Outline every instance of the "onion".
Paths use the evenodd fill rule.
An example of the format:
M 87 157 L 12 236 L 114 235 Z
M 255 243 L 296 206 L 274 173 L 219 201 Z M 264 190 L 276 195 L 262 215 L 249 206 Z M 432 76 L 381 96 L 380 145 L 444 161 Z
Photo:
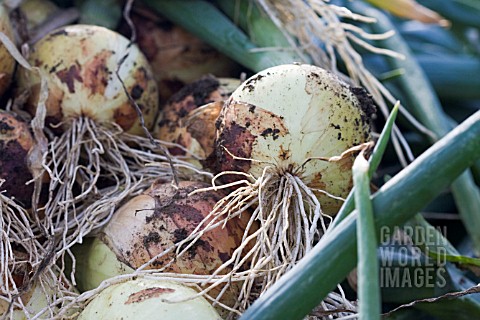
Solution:
M 51 32 L 32 47 L 28 60 L 32 66 L 39 68 L 40 74 L 23 69 L 18 72 L 18 92 L 31 92 L 25 107 L 29 112 L 40 114 L 43 110 L 38 98 L 47 92 L 40 92 L 40 81 L 47 82 L 48 98 L 46 102 L 46 129 L 52 133 L 42 166 L 51 178 L 49 189 L 49 200 L 45 206 L 45 219 L 42 223 L 55 241 L 56 258 L 63 258 L 73 243 L 81 242 L 84 236 L 94 229 L 99 228 L 107 222 L 117 205 L 127 197 L 142 188 L 141 184 L 151 169 L 145 168 L 145 163 L 155 161 L 164 165 L 154 169 L 155 176 L 168 178 L 172 175 L 166 156 L 150 152 L 155 146 L 146 138 L 139 136 L 152 127 L 158 108 L 158 92 L 147 60 L 137 47 L 118 33 L 99 26 L 75 25 L 61 28 Z M 137 113 L 136 106 L 142 111 L 145 124 L 144 128 Z
M 180 27 L 168 21 L 161 18 L 155 18 L 151 19 L 133 13 L 132 18 L 135 25 L 138 37 L 137 41 L 140 48 L 145 54 L 152 67 L 159 88 L 161 101 L 165 101 L 169 99 L 171 95 L 178 91 L 186 84 L 190 83 L 207 74 L 212 74 L 218 77 L 228 77 L 236 74 L 239 68 L 237 64 L 230 59 Z
M 245 212 L 241 219 L 232 220 L 224 225 L 205 232 L 196 242 L 194 246 L 189 246 L 184 240 L 202 223 L 207 223 L 206 217 L 223 194 L 218 192 L 201 193 L 188 196 L 194 190 L 207 187 L 206 183 L 181 181 L 178 190 L 169 183 L 155 184 L 146 193 L 133 198 L 116 212 L 94 242 L 75 250 L 78 259 L 76 277 L 83 290 L 93 289 L 102 281 L 111 277 L 116 272 L 122 274 L 138 268 L 146 269 L 156 269 L 160 272 L 188 275 L 201 275 L 200 279 L 206 280 L 222 265 L 228 261 L 241 242 L 249 215 Z M 214 297 L 218 297 L 221 303 L 232 306 L 236 303 L 238 286 L 234 283 L 219 297 L 219 290 L 213 290 L 209 293 Z M 228 265 L 220 274 L 226 274 L 231 269 Z M 173 251 L 177 246 L 182 253 L 177 254 Z M 177 275 L 178 281 L 183 281 L 184 276 Z M 122 264 L 127 266 L 121 269 Z M 107 247 L 113 254 L 108 252 Z
M 213 307 L 202 297 L 195 297 L 196 292 L 192 289 L 178 283 L 167 281 L 147 279 L 137 279 L 109 286 L 93 299 L 81 313 L 77 319 L 79 320 L 102 319 L 123 319 L 174 320 L 189 319 L 208 320 L 221 319 Z
M 33 184 L 25 184 L 32 179 L 32 175 L 29 170 L 27 162 L 27 156 L 34 142 L 27 123 L 23 121 L 17 116 L 12 113 L 6 111 L 0 110 L 0 179 L 5 179 L 4 183 L 0 186 L 0 190 L 6 190 L 6 196 L 13 197 L 25 208 L 30 208 L 31 204 L 33 189 Z
M 0 44 L 0 98 L 5 92 L 9 86 L 12 78 L 15 67 L 15 61 L 1 41 Z M 13 42 L 13 32 L 8 13 L 2 2 L 0 4 L 0 31 L 8 37 Z
M 334 215 L 343 202 L 328 196 L 330 194 L 343 198 L 347 196 L 352 186 L 352 172 L 353 156 L 345 157 L 335 162 L 319 161 L 319 158 L 328 158 L 337 156 L 348 149 L 366 142 L 370 140 L 370 117 L 374 110 L 370 99 L 363 89 L 350 87 L 332 74 L 317 67 L 306 65 L 286 65 L 268 69 L 250 78 L 232 94 L 222 113 L 217 142 L 217 172 L 232 170 L 248 173 L 259 178 L 266 167 L 274 167 L 279 174 L 288 173 L 298 177 L 311 189 L 322 191 L 316 193 L 322 205 L 322 212 Z M 250 161 L 234 159 L 232 154 L 238 157 L 256 160 Z
M 241 81 L 234 79 L 217 79 L 212 76 L 206 76 L 185 86 L 171 97 L 163 108 L 156 123 L 154 130 L 154 135 L 157 139 L 178 144 L 184 148 L 175 147 L 169 148 L 171 154 L 177 156 L 182 156 L 187 154 L 187 152 L 199 159 L 205 159 L 213 152 L 215 135 L 215 122 L 221 109 L 224 100 L 231 94 L 232 86 L 237 87 Z M 204 104 L 212 104 L 205 108 Z M 196 110 L 202 106 L 202 110 Z M 195 119 L 191 118 L 195 115 Z
M 240 310 L 247 308 L 251 302 L 253 292 L 248 290 L 253 288 L 261 294 L 311 250 L 315 242 L 326 231 L 327 222 L 337 211 L 352 187 L 351 167 L 356 152 L 370 147 L 370 119 L 374 110 L 370 97 L 363 89 L 351 87 L 332 74 L 316 66 L 292 64 L 269 68 L 253 76 L 236 89 L 224 106 L 219 116 L 213 168 L 218 174 L 213 182 L 223 178 L 224 184 L 196 191 L 201 193 L 214 189 L 236 187 L 225 197 L 219 201 L 208 217 L 225 223 L 235 219 L 244 210 L 254 208 L 249 223 L 258 222 L 260 227 L 250 235 L 246 233 L 238 250 L 234 253 L 235 263 L 232 270 L 244 269 L 252 277 L 244 282 L 239 300 Z M 199 229 L 185 241 L 194 241 L 204 229 Z
M 151 128 L 157 111 L 157 89 L 149 66 L 144 56 L 136 46 L 130 44 L 129 40 L 117 33 L 103 27 L 84 25 L 73 25 L 54 30 L 34 45 L 28 59 L 32 65 L 40 68 L 48 77 L 49 97 L 46 104 L 48 123 L 55 125 L 62 124 L 64 128 L 69 128 L 71 121 L 81 116 L 87 117 L 99 124 L 106 124 L 117 123 L 124 131 L 135 134 L 144 134 L 135 109 L 131 104 L 118 78 L 115 74 L 120 62 L 124 59 L 118 72 L 120 78 L 131 96 L 141 109 L 147 128 Z M 31 94 L 26 106 L 29 111 L 34 112 L 37 105 L 40 86 L 40 78 L 35 74 L 22 69 L 18 79 L 20 90 L 31 89 Z

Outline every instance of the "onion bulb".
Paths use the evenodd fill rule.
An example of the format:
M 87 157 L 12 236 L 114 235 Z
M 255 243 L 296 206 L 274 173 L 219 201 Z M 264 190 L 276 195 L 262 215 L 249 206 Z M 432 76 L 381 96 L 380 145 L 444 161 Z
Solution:
M 147 320 L 188 320 L 192 319 L 205 320 L 210 320 L 221 319 L 218 314 L 205 298 L 201 297 L 195 297 L 196 293 L 193 289 L 178 283 L 170 281 L 147 279 L 136 279 L 112 285 L 100 292 L 86 307 L 79 315 L 78 320 L 103 319 L 122 319 L 126 320 L 131 319 L 139 320 L 143 319 Z
M 29 32 L 35 31 L 35 28 L 39 26 L 43 23 L 55 13 L 59 9 L 56 4 L 48 0 L 23 0 L 20 5 L 20 9 L 25 16 L 27 25 L 27 28 Z
M 301 179 L 306 185 L 317 193 L 324 213 L 334 215 L 343 202 L 327 194 L 343 198 L 347 196 L 353 184 L 351 169 L 354 157 L 348 156 L 334 162 L 324 161 L 320 159 L 338 156 L 348 149 L 366 142 L 370 140 L 370 119 L 374 109 L 371 100 L 363 89 L 351 87 L 338 79 L 335 75 L 315 66 L 291 64 L 271 68 L 257 74 L 246 81 L 233 93 L 222 112 L 217 141 L 217 172 L 231 170 L 245 172 L 259 178 L 266 167 L 274 167 L 279 174 L 288 173 Z M 232 155 L 246 159 L 254 159 L 254 161 L 242 160 L 232 157 Z
M 123 82 L 128 92 L 141 109 L 147 128 L 151 128 L 157 111 L 158 97 L 157 90 L 148 62 L 137 46 L 131 45 L 128 39 L 113 31 L 102 27 L 86 25 L 73 25 L 54 30 L 34 45 L 28 59 L 32 65 L 38 67 L 47 75 L 49 96 L 46 103 L 48 124 L 70 126 L 69 122 L 81 116 L 87 117 L 99 124 L 117 123 L 124 131 L 136 134 L 144 134 L 136 111 L 124 90 L 120 78 Z M 26 106 L 29 111 L 34 112 L 36 108 L 40 89 L 40 79 L 36 74 L 22 69 L 18 77 L 19 91 L 30 90 L 31 94 Z
M 154 137 L 160 140 L 177 144 L 184 148 L 176 147 L 172 147 L 168 149 L 172 155 L 179 156 L 189 155 L 199 159 L 205 159 L 213 152 L 215 135 L 215 122 L 218 116 L 224 101 L 231 94 L 232 86 L 237 87 L 241 81 L 234 79 L 218 79 L 212 76 L 206 76 L 187 85 L 171 97 L 163 108 L 156 122 L 154 130 Z M 197 109 L 202 106 L 202 110 Z
M 35 114 L 42 105 L 40 99 L 47 92 L 45 126 L 54 138 L 49 142 L 41 167 L 50 175 L 49 200 L 45 206 L 46 226 L 55 232 L 57 256 L 64 257 L 63 253 L 74 243 L 82 241 L 83 236 L 105 224 L 116 206 L 133 192 L 145 178 L 145 162 L 165 162 L 167 157 L 151 152 L 152 145 L 147 138 L 139 136 L 152 127 L 158 108 L 158 93 L 151 69 L 145 57 L 137 46 L 118 33 L 102 27 L 86 25 L 74 25 L 60 28 L 51 32 L 32 46 L 28 59 L 29 63 L 41 71 L 37 73 L 22 69 L 18 72 L 18 92 L 31 92 L 24 108 Z M 170 167 L 162 166 L 155 169 L 155 176 L 168 178 L 172 175 Z M 142 111 L 145 126 L 142 126 L 136 107 Z M 48 84 L 42 87 L 42 80 Z
M 247 292 L 238 299 L 242 308 L 248 308 L 252 298 L 247 289 L 254 287 L 261 294 L 311 250 L 315 242 L 326 231 L 327 222 L 337 211 L 352 187 L 351 169 L 355 153 L 370 146 L 370 119 L 374 110 L 370 97 L 363 89 L 351 87 L 331 73 L 315 66 L 292 64 L 273 67 L 260 72 L 246 81 L 234 91 L 223 107 L 218 118 L 213 169 L 217 173 L 216 180 L 223 179 L 224 184 L 214 188 L 235 188 L 219 202 L 209 216 L 225 223 L 231 221 L 242 210 L 253 208 L 249 223 L 258 222 L 260 227 L 252 236 L 244 235 L 240 249 L 234 254 L 236 261 L 233 270 L 244 268 L 252 277 L 244 283 L 242 292 Z M 252 258 L 240 261 L 239 256 Z M 261 276 L 256 270 L 265 270 Z M 202 228 L 195 233 L 201 234 Z
M 0 98 L 5 92 L 9 86 L 14 72 L 15 66 L 15 60 L 0 40 Z M 5 35 L 13 42 L 13 32 L 8 13 L 2 2 L 0 4 L 0 31 Z
M 222 198 L 223 194 L 215 191 L 189 195 L 192 191 L 209 186 L 205 183 L 199 182 L 181 181 L 177 189 L 169 183 L 154 184 L 147 192 L 133 198 L 114 213 L 111 219 L 93 243 L 86 247 L 82 246 L 74 251 L 80 253 L 76 268 L 77 272 L 76 277 L 85 290 L 90 290 L 115 273 L 122 274 L 141 267 L 145 269 L 156 269 L 160 272 L 188 275 L 201 275 L 204 281 L 215 271 L 230 260 L 233 253 L 241 242 L 249 215 L 245 212 L 241 219 L 232 220 L 225 224 L 208 231 L 197 240 L 194 246 L 188 246 L 188 237 L 198 226 L 208 222 L 205 218 L 213 209 L 218 200 Z M 219 299 L 221 303 L 232 306 L 236 303 L 238 287 L 233 283 Z M 232 268 L 228 265 L 220 274 L 226 274 Z M 177 254 L 173 251 L 177 246 L 183 253 Z M 219 294 L 218 290 L 212 290 L 211 294 L 215 297 Z M 118 266 L 127 265 L 123 269 Z M 182 277 L 178 276 L 180 282 Z
M 28 168 L 27 159 L 28 153 L 32 147 L 34 142 L 27 123 L 23 121 L 17 116 L 12 113 L 6 111 L 0 110 L 0 180 L 5 179 L 4 183 L 0 187 L 0 191 L 6 190 L 6 196 L 13 197 L 25 208 L 30 208 L 31 204 L 33 189 L 33 184 L 25 184 L 32 179 L 32 175 Z

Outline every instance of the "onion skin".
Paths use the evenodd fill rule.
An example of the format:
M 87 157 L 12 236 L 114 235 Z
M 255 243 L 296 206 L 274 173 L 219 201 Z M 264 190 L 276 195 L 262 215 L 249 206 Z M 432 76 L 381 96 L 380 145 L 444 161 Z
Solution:
M 184 87 L 170 98 L 167 103 L 162 109 L 156 122 L 153 135 L 157 139 L 178 144 L 184 147 L 190 152 L 200 158 L 206 158 L 213 150 L 214 145 L 215 129 L 214 124 L 223 104 L 224 96 L 222 88 L 219 81 L 215 78 L 211 76 L 206 76 Z M 211 118 L 202 120 L 200 124 L 201 132 L 194 131 L 194 137 L 185 125 L 193 111 L 201 106 L 213 102 L 220 102 L 219 107 L 213 109 L 214 113 Z M 170 153 L 175 156 L 186 155 L 186 151 L 177 147 L 169 148 Z
M 15 68 L 15 61 L 8 51 L 2 43 L 0 43 L 0 98 L 9 87 Z M 5 7 L 0 2 L 0 31 L 6 35 L 12 42 L 14 41 L 13 32 L 8 13 Z
M 187 197 L 188 193 L 200 188 L 208 187 L 210 185 L 199 182 L 184 182 L 180 183 L 178 193 L 175 193 L 175 188 L 170 183 L 155 185 L 144 194 L 134 198 L 116 212 L 109 223 L 103 231 L 102 239 L 113 249 L 119 259 L 133 268 L 137 268 L 148 261 L 153 257 L 174 244 L 186 238 L 206 215 L 211 212 L 216 202 L 222 198 L 223 194 L 216 192 L 203 192 Z M 241 242 L 243 231 L 248 221 L 248 215 L 244 214 L 241 219 L 233 219 L 226 224 L 224 228 L 217 228 L 208 232 L 183 256 L 176 259 L 175 263 L 164 271 L 168 272 L 205 275 L 210 274 L 231 257 L 231 254 Z M 172 253 L 154 262 L 152 267 L 161 267 L 173 258 Z
M 193 289 L 174 282 L 161 280 L 143 279 L 136 279 L 113 285 L 104 290 L 90 302 L 77 319 L 80 320 L 100 319 L 149 320 L 180 320 L 185 319 L 212 320 L 221 319 L 219 315 L 204 297 L 198 297 L 194 299 L 176 303 L 168 303 L 171 301 L 183 299 L 194 296 L 196 293 Z
M 97 237 L 95 238 L 86 238 L 82 244 L 82 245 L 73 246 L 72 251 L 76 260 L 76 267 L 82 276 L 76 276 L 77 288 L 82 292 L 95 288 L 104 280 L 120 274 L 134 273 L 134 270 L 122 262 L 118 260 L 115 254 L 103 241 Z
M 320 189 L 336 196 L 346 197 L 353 185 L 351 171 L 353 156 L 334 162 L 315 160 L 305 161 L 311 157 L 329 157 L 338 156 L 350 148 L 370 140 L 370 119 L 374 109 L 371 99 L 363 89 L 350 87 L 334 75 L 318 67 L 292 64 L 274 67 L 262 71 L 245 82 L 235 91 L 227 102 L 220 116 L 217 134 L 214 172 L 220 172 L 228 170 L 242 171 L 260 177 L 266 165 L 275 166 L 279 174 L 287 172 L 297 176 L 311 189 Z M 323 212 L 331 215 L 337 212 L 343 202 L 331 198 L 317 191 Z M 234 159 L 225 149 L 235 156 L 263 161 L 259 162 Z
M 0 186 L 0 190 L 6 190 L 6 194 L 13 197 L 26 208 L 30 208 L 34 186 L 31 184 L 25 184 L 32 179 L 32 175 L 29 170 L 27 162 L 28 154 L 34 143 L 34 141 L 29 129 L 28 124 L 12 113 L 6 111 L 0 110 L 0 178 L 6 181 Z
M 145 121 L 146 127 L 151 129 L 158 109 L 158 91 L 151 70 L 145 57 L 135 45 L 130 45 L 129 40 L 117 33 L 103 27 L 84 25 L 73 25 L 54 30 L 35 44 L 28 59 L 32 65 L 38 67 L 47 75 L 49 95 L 46 103 L 47 107 L 47 123 L 56 124 L 74 119 L 81 116 L 90 117 L 98 124 L 109 124 L 115 121 L 124 131 L 142 136 L 143 132 L 136 110 L 131 104 L 122 86 L 115 73 L 121 60 L 128 54 L 127 58 L 123 61 L 119 74 L 131 96 L 142 110 Z M 29 112 L 34 113 L 38 99 L 40 86 L 39 77 L 35 74 L 22 69 L 18 76 L 19 91 L 30 90 L 31 94 L 26 104 L 26 108 Z

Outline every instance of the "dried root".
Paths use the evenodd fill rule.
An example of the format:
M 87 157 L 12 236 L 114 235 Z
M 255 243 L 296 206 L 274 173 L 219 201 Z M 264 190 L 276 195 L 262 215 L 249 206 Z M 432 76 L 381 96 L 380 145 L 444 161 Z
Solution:
M 52 303 L 58 299 L 66 299 L 76 295 L 68 281 L 60 276 L 61 272 L 56 265 L 51 265 L 47 238 L 44 238 L 34 231 L 38 229 L 36 222 L 28 212 L 11 199 L 0 193 L 0 224 L 1 234 L 0 253 L 1 265 L 0 292 L 0 314 L 6 319 L 13 317 L 30 318 L 41 315 L 42 318 L 50 318 L 62 304 L 57 305 Z
M 44 157 L 43 166 L 50 178 L 48 203 L 44 206 L 45 218 L 42 222 L 45 228 L 55 240 L 55 253 L 57 257 L 62 255 L 74 244 L 82 241 L 83 237 L 101 227 L 107 222 L 119 204 L 127 198 L 137 194 L 149 187 L 154 179 L 162 178 L 166 180 L 172 180 L 172 171 L 165 156 L 150 152 L 153 146 L 147 139 L 123 133 L 119 127 L 106 128 L 85 117 L 80 117 L 71 122 L 71 127 L 61 135 L 53 139 L 48 148 L 48 152 Z M 175 166 L 186 168 L 192 168 L 188 163 L 174 159 Z M 146 166 L 150 163 L 156 166 Z

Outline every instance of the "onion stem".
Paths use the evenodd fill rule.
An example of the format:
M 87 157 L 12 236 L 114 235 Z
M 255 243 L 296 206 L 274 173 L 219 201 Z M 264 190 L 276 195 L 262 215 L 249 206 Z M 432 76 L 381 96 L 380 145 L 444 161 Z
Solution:
M 370 190 L 369 165 L 362 152 L 357 157 L 352 167 L 355 190 L 355 203 L 358 213 L 357 235 L 358 283 L 359 315 L 359 319 L 364 320 L 371 320 L 380 319 L 381 304 L 379 278 L 379 265 L 377 255 L 377 242 L 376 238 L 374 217 L 370 195 Z
M 385 47 L 405 55 L 406 59 L 401 61 L 397 59 L 387 59 L 392 68 L 401 68 L 406 71 L 397 79 L 405 94 L 412 111 L 417 118 L 429 129 L 435 133 L 438 139 L 446 134 L 452 127 L 451 123 L 443 110 L 441 105 L 430 83 L 405 42 L 397 32 L 393 37 L 383 41 Z M 476 185 L 470 169 L 457 179 L 452 185 L 452 192 L 461 217 L 467 230 L 473 241 L 476 250 L 480 252 L 480 215 L 476 214 L 480 211 L 480 190 Z M 383 13 L 375 9 L 360 3 L 356 3 L 351 5 L 357 10 L 369 16 L 375 17 L 379 21 L 371 26 L 375 32 L 382 32 L 386 30 L 396 30 L 395 27 Z M 430 139 L 434 143 L 436 139 Z

